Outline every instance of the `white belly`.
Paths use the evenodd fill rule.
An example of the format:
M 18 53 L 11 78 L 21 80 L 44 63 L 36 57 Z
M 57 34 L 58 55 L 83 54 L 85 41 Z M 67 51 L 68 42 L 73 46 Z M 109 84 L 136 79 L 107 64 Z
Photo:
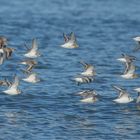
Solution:
M 131 98 L 118 98 L 112 101 L 115 101 L 113 102 L 122 103 L 128 103 L 133 101 L 133 99 Z
M 90 98 L 87 98 L 80 100 L 81 102 L 88 103 L 92 103 L 97 101 L 97 99 L 94 100 L 93 97 L 88 97 Z
M 21 80 L 31 83 L 36 83 L 40 81 L 40 80 L 33 76 L 30 76 Z
M 83 78 L 79 77 L 78 77 L 74 79 L 76 82 L 83 83 Z
M 0 53 L 4 53 L 4 50 L 2 49 L 0 49 Z
M 25 54 L 24 56 L 28 57 L 29 58 L 34 58 L 38 57 L 37 53 L 33 51 L 32 53 L 32 51 L 30 52 Z
M 123 78 L 128 79 L 132 79 L 133 77 L 133 75 L 131 74 L 125 74 L 120 76 Z
M 10 95 L 16 95 L 21 93 L 21 91 L 18 91 L 20 90 L 13 88 L 15 89 L 11 88 L 13 89 L 9 89 L 4 91 L 3 92 Z
M 62 45 L 61 46 L 61 47 L 66 48 L 71 48 L 69 49 L 76 48 L 77 48 L 77 45 L 73 45 L 75 44 L 72 42 L 68 42 Z

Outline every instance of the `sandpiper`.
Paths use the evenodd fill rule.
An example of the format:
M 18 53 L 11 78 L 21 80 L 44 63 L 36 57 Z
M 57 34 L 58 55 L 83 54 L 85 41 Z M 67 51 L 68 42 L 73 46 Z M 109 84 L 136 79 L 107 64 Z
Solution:
M 30 73 L 35 66 L 36 64 L 37 66 L 37 62 L 34 60 L 29 59 L 22 61 L 21 64 L 26 65 L 27 65 L 27 67 L 25 71 L 25 72 Z
M 85 71 L 81 73 L 81 75 L 86 76 L 92 76 L 96 75 L 95 69 L 94 66 L 93 66 L 90 64 L 85 63 L 84 61 L 80 61 L 80 62 L 84 67 Z
M 136 66 L 131 63 L 127 63 L 127 64 L 126 68 L 124 72 L 121 76 L 123 78 L 128 79 L 132 79 L 140 77 L 139 76 L 139 75 L 134 73 L 136 69 Z
M 23 56 L 25 56 L 29 58 L 36 58 L 41 55 L 40 54 L 38 51 L 38 48 L 37 39 L 34 38 L 32 41 L 32 45 L 31 49 L 27 50 L 29 51 Z
M 67 35 L 63 33 L 63 35 L 65 43 L 62 45 L 61 46 L 61 47 L 66 48 L 71 48 L 69 49 L 78 48 L 79 47 L 76 41 L 76 38 L 74 33 L 72 31 L 69 37 L 67 37 Z
M 16 95 L 21 93 L 22 92 L 18 89 L 19 83 L 19 79 L 17 75 L 16 77 L 15 75 L 14 80 L 10 86 L 9 86 L 7 90 L 3 91 L 5 93 L 11 95 Z
M 114 102 L 121 103 L 128 103 L 133 101 L 134 99 L 130 97 L 128 93 L 126 92 L 127 91 L 117 86 L 113 86 L 113 88 L 117 90 L 119 93 L 119 94 L 118 98 L 113 100 Z
M 98 95 L 95 90 L 85 90 L 78 93 L 78 95 L 80 95 L 84 98 L 79 101 L 83 102 L 88 103 L 93 103 L 97 101 L 98 101 L 97 95 Z
M 136 60 L 136 58 L 132 56 L 127 56 L 129 55 L 122 54 L 123 57 L 116 60 L 122 61 L 120 62 L 124 62 L 125 66 L 125 70 L 123 74 L 121 76 L 122 78 L 129 79 L 133 79 L 139 77 L 137 74 L 135 74 L 136 67 L 133 63 L 134 60 Z

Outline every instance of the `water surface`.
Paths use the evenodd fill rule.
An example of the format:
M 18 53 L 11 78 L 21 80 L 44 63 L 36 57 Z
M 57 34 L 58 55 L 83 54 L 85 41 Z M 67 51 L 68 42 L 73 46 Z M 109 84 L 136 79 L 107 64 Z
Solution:
M 38 59 L 39 65 L 35 70 L 39 75 L 42 80 L 40 83 L 32 84 L 21 82 L 20 89 L 24 92 L 20 95 L 16 96 L 9 96 L 2 93 L 5 88 L 1 88 L 0 103 L 1 108 L 0 115 L 0 139 L 5 140 L 7 139 L 12 140 L 32 140 L 61 139 L 68 140 L 78 139 L 85 140 L 89 139 L 93 140 L 123 139 L 121 140 L 138 139 L 139 137 L 140 127 L 139 123 L 140 117 L 140 107 L 134 103 L 132 103 L 125 105 L 119 105 L 112 102 L 112 101 L 118 94 L 112 89 L 111 85 L 120 85 L 124 87 L 130 92 L 133 97 L 136 97 L 136 93 L 132 89 L 139 86 L 140 80 L 123 80 L 119 75 L 123 70 L 123 65 L 115 60 L 123 53 L 134 55 L 140 59 L 139 52 L 133 54 L 132 51 L 135 45 L 132 38 L 140 34 L 140 7 L 139 9 L 140 1 L 136 0 L 130 1 L 132 0 L 116 0 L 118 1 L 110 0 L 66 0 L 26 0 L 22 1 L 16 0 L 12 1 L 7 0 L 1 1 L 0 8 L 0 35 L 3 35 L 7 37 L 9 41 L 9 47 L 13 47 L 17 49 L 16 52 L 11 59 L 5 62 L 0 68 L 1 79 L 5 76 L 11 78 L 16 73 L 21 77 L 25 77 L 20 70 L 24 67 L 18 65 L 18 62 L 24 58 L 23 54 L 27 50 L 23 47 L 25 42 L 30 43 L 32 38 L 34 37 L 38 38 L 40 51 L 43 55 Z M 84 85 L 78 86 L 70 79 L 82 71 L 82 67 L 79 63 L 80 60 L 83 60 L 96 66 L 97 76 L 95 82 L 88 85 Z M 83 104 L 78 101 L 82 99 L 75 94 L 85 88 L 94 89 L 99 93 L 101 97 L 98 103 L 92 104 Z M 62 32 L 69 33 L 73 31 L 76 34 L 78 43 L 80 47 L 72 50 L 61 48 L 60 46 L 63 42 Z M 139 60 L 135 63 L 140 67 Z M 139 68 L 136 72 L 139 73 Z

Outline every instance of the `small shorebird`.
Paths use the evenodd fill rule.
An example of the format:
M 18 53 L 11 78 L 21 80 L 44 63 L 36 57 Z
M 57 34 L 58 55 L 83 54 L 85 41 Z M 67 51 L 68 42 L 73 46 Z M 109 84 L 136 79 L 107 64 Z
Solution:
M 36 58 L 41 55 L 40 54 L 38 51 L 38 47 L 37 40 L 34 38 L 32 41 L 32 45 L 31 49 L 28 49 L 28 51 L 24 56 L 28 57 L 29 58 Z
M 85 71 L 81 73 L 81 75 L 86 76 L 92 76 L 96 75 L 95 69 L 94 66 L 93 66 L 82 61 L 79 62 L 84 66 Z
M 74 82 L 75 80 L 77 84 L 78 85 L 86 83 L 90 83 L 94 80 L 93 77 L 82 76 L 78 76 L 74 78 Z
M 5 93 L 11 95 L 16 95 L 21 93 L 22 92 L 18 89 L 19 83 L 19 79 L 17 75 L 16 77 L 15 75 L 14 80 L 10 86 L 9 86 L 7 90 L 3 91 Z
M 124 62 L 125 66 L 125 70 L 123 74 L 121 76 L 122 78 L 129 79 L 133 79 L 139 77 L 137 74 L 135 74 L 136 67 L 133 63 L 134 60 L 136 60 L 136 58 L 132 56 L 130 56 L 123 54 L 123 57 L 116 60 L 122 61 L 120 62 Z
M 27 59 L 29 60 L 25 60 L 21 62 L 21 64 L 26 65 L 27 65 L 27 67 L 25 71 L 25 72 L 30 73 L 31 71 L 35 66 L 36 64 L 37 66 L 37 62 L 35 60 Z
M 69 37 L 67 37 L 67 35 L 63 33 L 63 35 L 65 43 L 62 45 L 61 46 L 61 47 L 66 48 L 71 48 L 69 49 L 78 48 L 79 47 L 76 41 L 76 38 L 74 33 L 72 31 Z
M 88 103 L 93 103 L 97 101 L 98 101 L 97 94 L 95 90 L 85 90 L 78 93 L 78 95 L 80 95 L 84 98 L 80 100 L 81 102 Z
M 139 103 L 140 101 L 140 88 L 135 88 L 134 90 L 138 93 L 137 100 L 136 98 L 136 103 Z
M 140 77 L 139 76 L 139 75 L 134 73 L 136 69 L 136 65 L 135 67 L 132 63 L 127 63 L 127 64 L 126 68 L 124 72 L 121 76 L 123 78 L 128 79 L 132 79 Z
M 126 92 L 127 91 L 117 86 L 113 86 L 113 88 L 117 90 L 119 93 L 119 94 L 118 98 L 113 100 L 114 102 L 121 103 L 128 103 L 133 101 L 134 99 L 130 97 L 128 93 Z
M 137 42 L 137 47 L 133 50 L 136 51 L 140 50 L 140 36 L 138 36 L 132 39 Z
M 38 78 L 36 73 L 30 73 L 27 78 L 26 78 L 21 79 L 26 82 L 32 83 L 36 83 L 40 81 L 40 79 Z

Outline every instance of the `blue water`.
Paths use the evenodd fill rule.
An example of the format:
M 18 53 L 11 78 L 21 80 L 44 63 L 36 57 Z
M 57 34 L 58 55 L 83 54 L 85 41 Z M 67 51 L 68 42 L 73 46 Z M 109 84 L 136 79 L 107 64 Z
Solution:
M 42 56 L 37 59 L 39 63 L 35 70 L 38 74 L 42 81 L 36 84 L 28 84 L 21 81 L 20 88 L 23 91 L 21 95 L 15 96 L 6 95 L 2 93 L 3 87 L 0 88 L 0 140 L 45 140 L 49 139 L 53 140 L 57 139 L 72 140 L 110 140 L 122 140 L 139 139 L 140 131 L 140 106 L 133 103 L 125 105 L 119 105 L 111 102 L 118 94 L 112 89 L 111 85 L 120 85 L 128 90 L 133 97 L 137 96 L 133 89 L 140 86 L 140 79 L 132 80 L 124 80 L 119 76 L 123 69 L 123 65 L 115 60 L 123 53 L 131 54 L 140 59 L 139 54 L 140 52 L 134 53 L 132 51 L 135 46 L 135 44 L 132 38 L 140 34 L 140 1 L 136 0 L 69 0 L 26 0 L 22 1 L 18 0 L 0 0 L 0 35 L 6 36 L 9 41 L 9 47 L 14 47 L 16 50 L 12 58 L 4 63 L 0 68 L 0 72 L 1 78 L 7 76 L 10 80 L 16 72 L 22 79 L 25 75 L 20 71 L 24 67 L 17 64 L 24 59 L 23 55 L 26 51 L 24 44 L 26 41 L 29 45 L 32 38 L 37 37 L 39 44 L 39 48 Z M 97 74 L 95 82 L 87 85 L 78 86 L 70 79 L 82 71 L 82 67 L 79 63 L 80 59 L 92 64 L 96 67 Z M 95 89 L 100 96 L 99 101 L 93 104 L 84 104 L 79 101 L 81 98 L 75 94 L 86 88 Z M 80 47 L 72 50 L 61 48 L 60 46 L 63 42 L 62 32 L 69 33 L 73 31 L 76 34 L 78 43 Z M 140 67 L 139 60 L 135 64 Z M 140 73 L 139 68 L 136 73 Z

